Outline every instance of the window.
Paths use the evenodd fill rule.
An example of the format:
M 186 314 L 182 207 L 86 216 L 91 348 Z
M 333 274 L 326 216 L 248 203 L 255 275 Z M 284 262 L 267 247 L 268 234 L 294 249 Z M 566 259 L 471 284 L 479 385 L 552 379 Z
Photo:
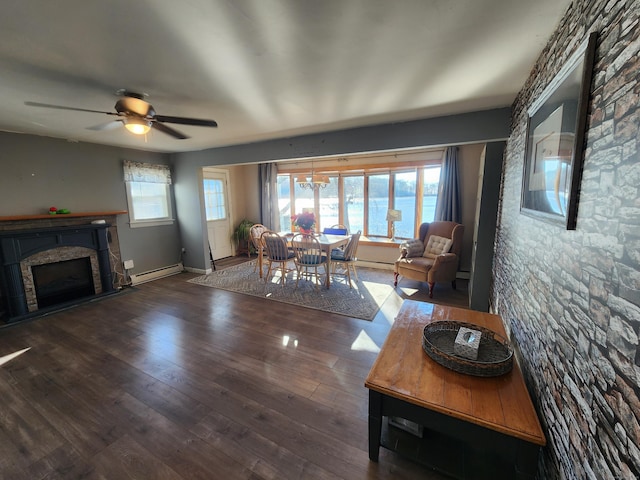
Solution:
M 124 161 L 124 176 L 129 210 L 130 226 L 134 228 L 146 226 L 168 225 L 173 223 L 170 196 L 170 189 L 171 179 L 169 167 L 165 165 L 158 165 Z
M 441 156 L 433 154 L 431 158 L 421 161 L 399 162 L 393 166 L 375 164 L 345 168 L 341 166 L 338 172 L 321 172 L 329 176 L 330 183 L 324 188 L 310 190 L 301 188 L 295 183 L 295 179 L 299 174 L 308 172 L 280 170 L 278 177 L 278 198 L 280 213 L 281 228 L 288 231 L 289 227 L 291 214 L 311 210 L 316 213 L 317 222 L 315 227 L 318 231 L 336 224 L 343 224 L 352 232 L 360 231 L 369 238 L 391 238 L 393 234 L 391 222 L 387 221 L 388 208 L 402 211 L 402 220 L 395 222 L 395 237 L 399 239 L 416 238 L 419 224 L 434 221 L 441 166 Z
M 289 230 L 292 224 L 291 217 L 293 214 L 291 207 L 291 184 L 294 180 L 288 175 L 277 175 L 277 194 L 278 198 L 279 220 L 280 230 Z
M 364 175 L 343 176 L 343 192 L 342 204 L 340 209 L 343 213 L 345 221 L 337 223 L 342 223 L 347 227 L 350 232 L 364 231 Z
M 326 187 L 319 190 L 319 220 L 324 229 L 340 223 L 339 218 L 338 182 L 338 176 L 333 176 L 329 178 L 330 182 Z
M 393 200 L 393 209 L 402 211 L 402 220 L 395 222 L 395 236 L 401 238 L 414 238 L 414 220 L 416 217 L 416 213 L 418 178 L 415 171 L 410 172 L 395 173 L 394 193 Z
M 391 208 L 389 192 L 389 184 L 390 174 L 377 174 L 367 176 L 368 183 L 367 210 L 367 235 L 386 237 L 388 232 L 388 223 L 386 220 L 387 209 Z
M 226 211 L 227 211 L 225 203 L 224 184 L 222 180 L 206 178 L 203 181 L 204 188 L 206 221 L 222 220 L 226 218 Z
M 441 168 L 439 167 L 433 167 L 429 168 L 425 168 L 423 172 L 423 187 L 421 223 L 429 222 L 427 223 L 434 222 L 435 216 L 436 204 L 439 187 L 439 183 Z

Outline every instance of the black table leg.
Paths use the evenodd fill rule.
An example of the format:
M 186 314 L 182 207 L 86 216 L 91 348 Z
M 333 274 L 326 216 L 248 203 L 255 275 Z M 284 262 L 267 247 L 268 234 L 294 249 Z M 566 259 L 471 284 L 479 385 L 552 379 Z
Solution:
M 369 390 L 369 415 L 368 419 L 369 435 L 369 457 L 371 461 L 377 462 L 379 457 L 379 453 L 382 425 L 382 394 L 373 390 Z

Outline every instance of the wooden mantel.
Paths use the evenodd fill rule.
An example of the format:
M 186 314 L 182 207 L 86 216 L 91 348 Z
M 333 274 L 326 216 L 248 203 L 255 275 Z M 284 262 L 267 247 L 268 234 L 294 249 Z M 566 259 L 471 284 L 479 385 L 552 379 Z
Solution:
M 49 214 L 27 215 L 0 216 L 0 222 L 7 221 L 36 220 L 43 219 L 55 219 L 87 217 L 105 216 L 127 214 L 129 211 L 104 211 L 102 212 L 84 212 L 64 214 Z

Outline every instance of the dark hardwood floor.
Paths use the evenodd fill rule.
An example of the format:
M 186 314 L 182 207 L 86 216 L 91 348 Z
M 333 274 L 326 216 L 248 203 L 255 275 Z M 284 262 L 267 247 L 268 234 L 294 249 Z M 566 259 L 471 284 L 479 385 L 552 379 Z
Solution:
M 192 274 L 181 274 L 134 287 L 125 292 L 0 330 L 0 478 L 5 479 L 291 479 L 438 479 L 445 478 L 382 448 L 379 464 L 368 461 L 367 425 L 368 392 L 362 385 L 402 300 L 391 296 L 372 322 L 360 320 L 187 283 Z M 453 292 L 456 303 L 464 303 L 466 290 Z M 217 263 L 218 269 L 241 260 L 232 259 Z M 439 290 L 444 299 L 453 291 Z

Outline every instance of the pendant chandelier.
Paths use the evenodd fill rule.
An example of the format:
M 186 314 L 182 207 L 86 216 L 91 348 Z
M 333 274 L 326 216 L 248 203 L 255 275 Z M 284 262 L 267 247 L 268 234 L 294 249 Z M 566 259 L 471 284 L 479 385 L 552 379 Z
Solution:
M 312 163 L 311 177 L 310 178 L 305 175 L 298 175 L 296 178 L 296 182 L 301 188 L 306 189 L 316 189 L 325 188 L 330 182 L 330 178 L 326 175 L 319 175 L 314 173 L 313 162 Z

